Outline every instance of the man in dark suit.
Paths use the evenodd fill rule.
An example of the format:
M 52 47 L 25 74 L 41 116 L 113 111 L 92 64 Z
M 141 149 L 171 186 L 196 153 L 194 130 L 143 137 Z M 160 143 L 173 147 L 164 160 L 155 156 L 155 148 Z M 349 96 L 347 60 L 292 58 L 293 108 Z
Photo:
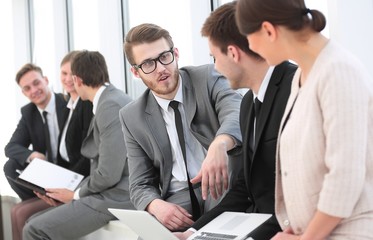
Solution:
M 61 160 L 58 153 L 58 145 L 60 133 L 64 126 L 68 113 L 66 106 L 66 102 L 62 95 L 58 94 L 53 94 L 48 87 L 48 81 L 47 77 L 43 76 L 42 69 L 34 64 L 25 64 L 18 72 L 16 76 L 16 81 L 23 93 L 31 102 L 21 109 L 22 116 L 15 131 L 5 149 L 5 154 L 9 159 L 4 166 L 5 175 L 15 179 L 19 174 L 17 170 L 21 171 L 35 158 L 44 159 L 58 164 Z M 32 191 L 8 180 L 10 185 L 23 201 L 37 196 Z M 48 120 L 50 141 L 51 141 L 51 150 L 50 159 L 47 159 L 47 145 L 46 136 L 44 132 L 44 118 L 41 113 L 44 111 L 48 112 L 47 116 Z M 32 149 L 29 149 L 30 145 L 32 145 Z
M 258 55 L 250 50 L 246 38 L 240 34 L 235 22 L 235 1 L 224 5 L 214 11 L 206 20 L 201 31 L 203 36 L 207 37 L 211 54 L 215 60 L 215 68 L 229 79 L 232 88 L 250 88 L 243 98 L 240 110 L 240 123 L 243 140 L 243 155 L 244 167 L 236 183 L 216 207 L 201 217 L 192 227 L 198 230 L 221 213 L 225 211 L 233 211 L 255 213 L 268 213 L 273 214 L 270 219 L 250 234 L 253 239 L 269 239 L 281 230 L 274 214 L 275 155 L 277 138 L 281 119 L 290 93 L 290 88 L 293 75 L 297 67 L 289 62 L 285 62 L 275 67 L 271 67 Z M 192 234 L 192 229 L 177 235 L 181 240 Z M 255 108 L 261 105 L 259 112 L 254 112 L 254 99 L 256 99 Z
M 212 64 L 203 66 L 178 68 L 179 51 L 174 45 L 168 31 L 154 24 L 142 24 L 131 29 L 126 36 L 125 49 L 127 59 L 132 66 L 131 70 L 135 77 L 141 78 L 148 88 L 143 95 L 120 111 L 120 116 L 127 146 L 130 178 L 131 199 L 137 209 L 148 211 L 170 230 L 174 230 L 188 227 L 193 223 L 192 217 L 197 218 L 198 214 L 195 210 L 202 211 L 201 206 L 208 208 L 212 205 L 208 202 L 201 203 L 201 195 L 206 200 L 208 187 L 213 198 L 220 194 L 228 185 L 228 152 L 241 143 L 238 114 L 241 96 L 232 90 L 223 76 L 215 71 Z M 198 185 L 191 186 L 190 181 L 196 182 L 202 178 L 202 193 Z M 182 121 L 175 122 L 178 112 Z M 183 125 L 178 129 L 178 123 Z M 183 132 L 183 137 L 178 133 Z

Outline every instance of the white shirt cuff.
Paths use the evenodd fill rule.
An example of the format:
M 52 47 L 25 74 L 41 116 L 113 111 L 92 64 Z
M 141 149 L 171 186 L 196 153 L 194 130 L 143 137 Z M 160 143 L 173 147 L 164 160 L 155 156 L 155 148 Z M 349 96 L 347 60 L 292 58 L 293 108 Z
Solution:
M 73 198 L 75 200 L 79 200 L 80 198 L 79 194 L 80 190 L 80 188 L 76 189 L 78 190 L 75 190 Z
M 198 231 L 197 230 L 191 227 L 192 228 L 190 228 L 186 231 L 190 231 L 194 233 Z

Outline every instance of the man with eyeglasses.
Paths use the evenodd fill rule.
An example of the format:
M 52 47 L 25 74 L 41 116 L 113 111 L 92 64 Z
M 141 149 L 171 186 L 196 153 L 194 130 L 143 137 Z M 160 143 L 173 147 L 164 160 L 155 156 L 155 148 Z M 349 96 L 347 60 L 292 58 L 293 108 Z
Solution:
M 120 115 L 127 148 L 130 176 L 130 186 L 131 200 L 137 209 L 147 211 L 153 215 L 164 225 L 172 231 L 188 228 L 205 210 L 212 208 L 216 203 L 213 199 L 217 199 L 228 187 L 229 177 L 228 164 L 240 165 L 240 159 L 232 159 L 240 154 L 241 137 L 239 123 L 239 108 L 242 97 L 230 88 L 228 82 L 223 76 L 216 72 L 212 64 L 195 67 L 186 67 L 178 69 L 179 51 L 174 45 L 168 31 L 154 24 L 142 24 L 131 29 L 126 36 L 124 47 L 127 59 L 132 66 L 131 70 L 135 77 L 140 78 L 148 88 L 141 97 L 121 110 Z

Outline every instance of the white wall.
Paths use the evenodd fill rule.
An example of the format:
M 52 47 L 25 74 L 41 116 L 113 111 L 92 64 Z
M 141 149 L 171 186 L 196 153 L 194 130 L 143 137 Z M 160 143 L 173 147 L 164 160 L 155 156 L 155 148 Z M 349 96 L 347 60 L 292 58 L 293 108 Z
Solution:
M 372 77 L 373 75 L 373 60 L 372 56 L 373 52 L 373 0 L 361 0 L 357 1 L 345 0 L 328 0 L 329 20 L 328 18 L 330 33 L 330 38 L 338 41 L 358 57 L 366 66 Z

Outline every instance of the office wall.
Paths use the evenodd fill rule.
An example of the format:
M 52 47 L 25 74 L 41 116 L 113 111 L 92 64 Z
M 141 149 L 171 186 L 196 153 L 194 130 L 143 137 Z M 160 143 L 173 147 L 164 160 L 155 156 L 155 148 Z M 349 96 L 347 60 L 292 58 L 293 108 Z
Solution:
M 373 60 L 372 56 L 373 52 L 373 0 L 367 0 L 351 1 L 349 0 L 328 0 L 328 9 L 329 17 L 328 21 L 330 32 L 330 38 L 338 41 L 339 42 L 357 56 L 366 66 L 372 77 L 373 75 Z

